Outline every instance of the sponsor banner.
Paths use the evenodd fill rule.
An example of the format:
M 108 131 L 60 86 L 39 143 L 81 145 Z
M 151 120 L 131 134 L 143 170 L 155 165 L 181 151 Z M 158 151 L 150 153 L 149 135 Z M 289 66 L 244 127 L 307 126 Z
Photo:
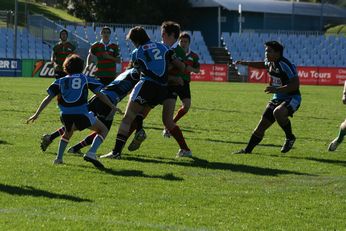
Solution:
M 54 68 L 53 64 L 50 61 L 38 60 L 36 61 L 35 61 L 33 69 L 31 75 L 31 77 L 54 77 Z M 92 77 L 94 77 L 95 76 L 96 66 L 94 63 L 91 63 L 88 68 L 85 68 L 83 72 L 83 73 Z
M 227 82 L 228 80 L 228 65 L 224 64 L 201 64 L 200 67 L 200 72 L 198 73 L 191 73 L 191 80 L 194 81 L 206 81 L 223 82 Z
M 209 81 L 224 82 L 228 81 L 228 66 L 225 64 L 201 64 L 200 67 L 200 72 L 196 74 L 197 73 L 191 73 L 191 80 L 194 81 Z M 122 71 L 124 71 L 128 65 L 128 62 L 123 62 L 122 65 Z
M 10 77 L 21 76 L 22 74 L 21 60 L 17 59 L 0 59 L 0 76 L 6 76 Z
M 306 85 L 343 85 L 346 79 L 346 68 L 321 67 L 297 67 L 298 74 L 301 84 Z M 267 83 L 270 81 L 270 77 L 265 69 L 258 69 L 249 67 L 248 72 L 248 82 L 255 83 Z

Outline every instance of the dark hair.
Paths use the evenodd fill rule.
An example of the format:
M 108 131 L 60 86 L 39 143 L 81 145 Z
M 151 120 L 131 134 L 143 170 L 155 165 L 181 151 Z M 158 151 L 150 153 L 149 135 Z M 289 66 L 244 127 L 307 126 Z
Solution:
M 177 23 L 173 21 L 164 21 L 161 26 L 161 30 L 164 31 L 169 37 L 172 33 L 174 34 L 174 38 L 177 39 L 179 38 L 180 30 L 180 25 Z
M 142 45 L 148 42 L 150 39 L 146 32 L 144 28 L 140 26 L 136 26 L 132 28 L 131 28 L 127 35 L 126 34 L 126 39 L 130 39 L 134 44 L 137 44 Z
M 280 43 L 277 41 L 268 41 L 264 43 L 266 44 L 265 45 L 272 48 L 274 51 L 279 52 L 282 57 L 283 54 L 284 46 Z
M 179 39 L 185 38 L 188 39 L 189 42 L 191 42 L 191 37 L 188 32 L 184 31 L 185 32 L 180 33 Z
M 76 54 L 70 54 L 65 60 L 63 64 L 63 68 L 66 73 L 70 75 L 73 74 L 82 73 L 84 68 L 84 60 L 79 56 Z
M 107 31 L 106 30 L 110 32 L 108 33 L 112 33 L 111 29 L 109 28 L 111 27 L 105 26 L 101 29 L 101 34 L 103 31 Z
M 59 34 L 59 38 L 61 38 L 61 35 L 64 31 L 68 37 L 68 31 L 65 29 L 61 29 L 63 30 L 60 30 Z

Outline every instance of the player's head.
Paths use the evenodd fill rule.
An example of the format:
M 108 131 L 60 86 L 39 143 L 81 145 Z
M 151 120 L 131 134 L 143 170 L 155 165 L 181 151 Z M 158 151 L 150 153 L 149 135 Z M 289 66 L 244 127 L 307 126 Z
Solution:
M 181 33 L 179 37 L 179 44 L 184 50 L 188 50 L 190 45 L 191 39 L 190 35 L 189 34 L 189 33 L 184 31 L 184 32 Z
M 150 40 L 150 39 L 146 32 L 144 28 L 140 26 L 136 26 L 132 28 L 131 28 L 127 35 L 126 34 L 126 39 L 131 40 L 135 47 L 137 47 L 146 43 Z
M 284 48 L 283 45 L 276 41 L 269 41 L 265 43 L 265 55 L 267 60 L 270 61 L 275 61 L 281 57 L 283 56 L 283 52 Z
M 108 42 L 110 39 L 111 33 L 111 29 L 109 27 L 105 26 L 101 29 L 100 33 L 103 41 L 104 41 Z
M 64 72 L 70 75 L 75 74 L 82 73 L 84 68 L 84 60 L 79 56 L 75 54 L 70 54 L 65 60 L 63 64 L 63 66 Z
M 178 23 L 171 21 L 164 21 L 161 26 L 161 36 L 164 44 L 171 45 L 172 45 L 178 40 L 180 33 L 180 26 Z
M 68 33 L 67 30 L 63 29 L 59 32 L 59 37 L 61 41 L 66 41 L 68 37 Z

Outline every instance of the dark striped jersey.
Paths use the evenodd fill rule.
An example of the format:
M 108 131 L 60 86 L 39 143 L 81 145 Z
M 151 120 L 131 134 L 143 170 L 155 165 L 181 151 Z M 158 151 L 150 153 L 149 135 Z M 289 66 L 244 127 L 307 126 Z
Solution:
M 89 77 L 82 74 L 74 74 L 70 76 L 68 75 L 62 78 L 55 80 L 52 84 L 47 90 L 48 94 L 52 96 L 58 96 L 58 105 L 62 114 L 84 114 L 88 113 L 88 109 L 87 105 L 88 101 L 88 89 L 95 93 L 100 92 L 103 86 L 99 81 L 94 78 Z
M 265 65 L 268 72 L 270 76 L 270 84 L 271 86 L 280 87 L 289 83 L 290 79 L 294 78 L 298 78 L 298 74 L 295 65 L 291 63 L 287 58 L 281 57 L 278 61 L 274 62 L 269 62 L 265 59 Z M 286 93 L 277 93 L 273 94 L 273 99 L 277 99 L 281 100 L 295 95 L 299 95 L 300 97 L 300 93 L 299 89 L 297 90 L 292 92 Z
M 185 64 L 194 68 L 199 68 L 200 66 L 199 60 L 199 56 L 195 53 L 192 51 L 190 49 L 188 53 L 186 53 L 186 59 Z M 187 81 L 190 81 L 191 79 L 191 73 L 187 71 L 185 73 L 188 77 Z
M 72 43 L 68 42 L 69 41 L 63 43 L 63 42 L 60 41 L 60 42 L 56 44 L 53 48 L 53 57 L 54 61 L 57 65 L 55 66 L 55 70 L 58 71 L 63 71 L 63 66 L 62 68 L 63 63 L 68 55 L 75 53 L 76 47 Z
M 116 57 L 114 58 L 119 57 L 119 49 L 117 44 L 111 43 L 106 44 L 100 41 L 93 44 L 92 45 L 90 49 L 90 52 L 97 57 L 97 65 L 96 63 L 97 69 L 95 75 L 99 78 L 115 78 L 116 74 L 116 63 L 112 60 L 105 58 L 103 58 L 103 54 L 107 53 L 111 56 Z

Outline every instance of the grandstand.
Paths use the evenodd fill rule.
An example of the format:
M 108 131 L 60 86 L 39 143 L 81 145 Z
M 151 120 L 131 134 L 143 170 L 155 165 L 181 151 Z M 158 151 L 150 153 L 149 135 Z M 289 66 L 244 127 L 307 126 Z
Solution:
M 22 59 L 40 59 L 49 60 L 50 58 L 51 48 L 54 43 L 58 41 L 58 31 L 64 27 L 69 32 L 69 36 L 72 41 L 76 43 L 79 48 L 79 52 L 85 56 L 91 44 L 100 39 L 100 32 L 103 25 L 99 24 L 98 26 L 90 25 L 84 26 L 80 25 L 68 24 L 67 25 L 55 24 L 54 27 L 48 29 L 54 31 L 55 37 L 49 36 L 41 36 L 44 32 L 33 30 L 31 34 L 27 28 L 19 30 L 19 33 L 17 41 L 17 58 Z M 111 38 L 115 43 L 119 45 L 121 59 L 126 62 L 130 60 L 130 54 L 134 47 L 131 42 L 126 40 L 126 34 L 132 26 L 126 25 L 106 25 L 111 27 L 113 37 Z M 208 48 L 200 31 L 188 32 L 192 35 L 191 48 L 193 50 L 199 55 L 201 63 L 211 64 L 214 63 L 210 55 Z M 1 33 L 0 36 L 0 40 L 3 44 L 0 49 L 0 58 L 14 58 L 13 45 L 14 47 L 14 30 L 10 28 L 0 28 Z M 161 41 L 160 26 L 146 26 L 146 30 L 148 34 L 153 41 Z M 88 43 L 83 45 L 84 51 L 79 45 L 82 43 Z M 40 26 L 35 26 L 35 28 L 40 28 Z M 51 20 L 45 19 L 47 21 Z
M 285 47 L 284 55 L 298 66 L 309 66 L 332 67 L 346 67 L 346 62 L 345 52 L 346 50 L 346 38 L 342 36 L 331 35 L 327 36 L 322 34 L 310 33 L 283 33 L 277 32 L 268 33 L 246 32 L 240 34 L 236 32 L 231 33 L 227 32 L 222 32 L 222 38 L 223 44 L 230 53 L 232 60 L 263 60 L 264 56 L 264 41 L 275 40 L 280 41 Z

